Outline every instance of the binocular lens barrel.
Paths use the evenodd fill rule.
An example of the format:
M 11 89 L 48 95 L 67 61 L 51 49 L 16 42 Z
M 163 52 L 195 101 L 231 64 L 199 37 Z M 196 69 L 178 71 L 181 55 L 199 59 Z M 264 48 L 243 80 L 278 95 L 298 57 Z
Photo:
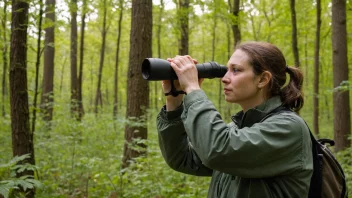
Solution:
M 172 68 L 169 61 L 165 60 L 156 58 L 147 58 L 143 61 L 142 66 L 142 75 L 144 79 L 151 81 L 170 80 L 174 80 L 178 78 L 176 74 Z M 198 77 L 201 78 L 221 78 L 225 75 L 227 71 L 227 67 L 219 64 L 215 62 L 208 62 L 206 63 L 200 64 L 196 64 L 196 67 L 198 71 Z

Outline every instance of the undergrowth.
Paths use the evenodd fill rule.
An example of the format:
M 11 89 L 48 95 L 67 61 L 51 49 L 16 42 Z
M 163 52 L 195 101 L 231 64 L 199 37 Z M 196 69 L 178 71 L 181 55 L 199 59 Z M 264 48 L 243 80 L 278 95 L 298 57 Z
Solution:
M 113 198 L 117 197 L 136 198 L 144 197 L 159 198 L 177 198 L 181 197 L 198 198 L 206 197 L 210 180 L 208 177 L 195 177 L 176 172 L 167 166 L 162 157 L 158 144 L 155 122 L 156 112 L 150 112 L 148 126 L 147 157 L 138 158 L 129 168 L 121 169 L 121 163 L 123 152 L 125 119 L 121 117 L 113 121 L 111 114 L 101 114 L 97 116 L 93 114 L 86 114 L 82 122 L 75 121 L 63 110 L 57 107 L 55 117 L 51 124 L 51 128 L 38 119 L 35 135 L 35 149 L 37 174 L 35 180 L 39 181 L 36 192 L 36 198 L 92 197 L 106 197 Z M 1 120 L 0 132 L 0 165 L 8 164 L 12 157 L 11 142 L 10 117 Z M 352 150 L 349 149 L 337 155 L 346 173 L 350 193 L 352 189 L 352 159 Z M 16 180 L 5 171 L 0 171 L 0 181 Z M 328 132 L 333 130 L 330 124 L 324 128 L 321 136 L 332 137 Z M 303 112 L 302 117 L 307 116 Z

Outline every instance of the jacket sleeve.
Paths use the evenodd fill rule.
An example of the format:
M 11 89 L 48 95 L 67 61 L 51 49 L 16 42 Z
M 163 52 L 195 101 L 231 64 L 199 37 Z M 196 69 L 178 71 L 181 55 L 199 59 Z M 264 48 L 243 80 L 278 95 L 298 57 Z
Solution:
M 182 106 L 176 110 L 172 112 L 166 112 L 164 107 L 157 117 L 157 126 L 159 141 L 159 145 L 163 156 L 167 164 L 174 170 L 188 174 L 200 176 L 211 176 L 213 171 L 202 164 L 202 162 L 199 158 L 189 142 L 185 131 L 184 126 L 180 117 L 183 110 Z
M 289 174 L 295 171 L 312 168 L 305 161 L 311 153 L 309 148 L 310 140 L 308 132 L 303 132 L 302 126 L 306 126 L 303 121 L 299 117 L 292 113 L 282 113 L 271 116 L 261 123 L 257 123 L 250 127 L 246 127 L 239 129 L 235 124 L 231 126 L 224 123 L 214 106 L 207 98 L 203 91 L 200 90 L 192 92 L 185 97 L 184 102 L 185 109 L 182 115 L 185 128 L 194 149 L 205 166 L 209 168 L 237 176 L 248 178 L 262 178 Z

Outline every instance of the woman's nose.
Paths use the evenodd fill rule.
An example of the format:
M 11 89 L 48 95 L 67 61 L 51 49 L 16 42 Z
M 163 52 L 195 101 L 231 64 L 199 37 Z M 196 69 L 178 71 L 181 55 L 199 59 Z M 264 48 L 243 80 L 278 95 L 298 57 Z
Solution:
M 222 79 L 221 78 L 222 83 L 226 84 L 230 82 L 230 81 L 227 75 L 228 75 L 229 72 L 226 72 L 226 73 Z

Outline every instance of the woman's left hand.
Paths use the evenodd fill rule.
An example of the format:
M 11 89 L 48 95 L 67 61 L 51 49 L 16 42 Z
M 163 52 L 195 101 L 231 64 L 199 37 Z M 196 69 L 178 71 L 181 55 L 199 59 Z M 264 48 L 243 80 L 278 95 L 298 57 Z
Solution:
M 199 90 L 203 79 L 198 79 L 198 72 L 196 67 L 195 64 L 199 63 L 188 55 L 184 56 L 177 56 L 171 60 L 171 66 L 175 72 L 178 77 L 182 90 L 186 92 L 187 94 L 195 90 Z

